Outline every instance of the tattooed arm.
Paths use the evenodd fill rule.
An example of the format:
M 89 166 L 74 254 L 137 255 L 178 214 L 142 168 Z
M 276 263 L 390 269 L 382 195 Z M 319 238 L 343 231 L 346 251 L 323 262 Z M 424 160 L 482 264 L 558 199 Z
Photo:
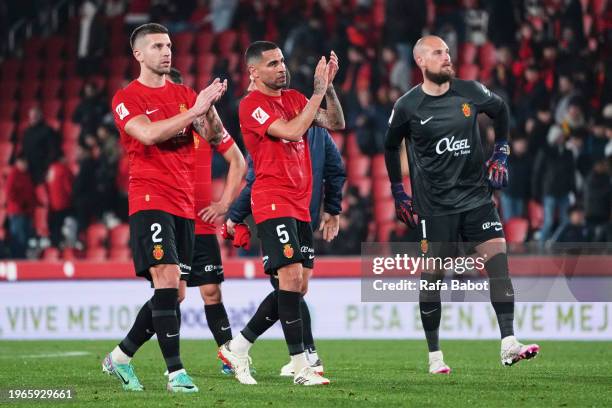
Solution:
M 205 114 L 198 117 L 193 121 L 193 126 L 197 133 L 213 146 L 217 146 L 222 141 L 223 135 L 223 125 L 219 116 L 214 106 L 211 106 L 209 110 Z
M 338 97 L 332 84 L 330 84 L 327 89 L 325 94 L 325 98 L 327 109 L 319 108 L 314 120 L 314 123 L 318 126 L 331 130 L 340 130 L 345 128 L 345 121 L 343 111 Z

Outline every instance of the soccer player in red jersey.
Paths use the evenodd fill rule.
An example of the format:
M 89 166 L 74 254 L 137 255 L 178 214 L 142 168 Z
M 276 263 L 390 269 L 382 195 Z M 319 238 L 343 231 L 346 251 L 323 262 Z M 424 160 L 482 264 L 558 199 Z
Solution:
M 136 351 L 155 332 L 169 373 L 168 390 L 172 392 L 198 392 L 197 388 L 182 366 L 179 350 L 178 289 L 180 277 L 189 275 L 194 241 L 194 146 L 193 129 L 210 143 L 217 146 L 222 140 L 222 127 L 210 125 L 216 123 L 214 110 L 209 108 L 220 99 L 226 89 L 226 82 L 215 81 L 197 95 L 191 88 L 165 80 L 171 65 L 171 42 L 166 27 L 149 22 L 135 29 L 129 39 L 133 54 L 140 65 L 140 76 L 114 95 L 112 105 L 116 125 L 120 132 L 121 142 L 128 155 L 130 179 L 128 193 L 129 204 L 130 244 L 133 255 L 136 274 L 151 281 L 155 289 L 153 297 L 143 305 L 129 333 L 113 351 L 106 356 L 103 362 L 103 371 L 120 379 L 125 390 L 140 391 L 144 389 L 135 374 L 130 361 Z
M 250 373 L 248 351 L 255 340 L 269 326 L 266 322 L 277 310 L 294 368 L 294 383 L 302 385 L 328 384 L 329 380 L 323 377 L 312 368 L 305 357 L 300 306 L 301 295 L 305 293 L 314 262 L 314 251 L 309 209 L 312 186 L 312 178 L 309 147 L 305 139 L 307 130 L 314 124 L 333 130 L 344 128 L 344 119 L 341 106 L 331 83 L 338 69 L 338 59 L 332 51 L 329 64 L 323 56 L 315 69 L 313 94 L 309 100 L 296 90 L 287 89 L 287 73 L 282 52 L 275 43 L 259 41 L 250 45 L 246 53 L 246 63 L 256 88 L 240 102 L 239 117 L 245 143 L 253 160 L 256 178 L 251 190 L 251 206 L 262 248 L 265 273 L 279 276 L 279 290 L 271 292 L 260 305 L 255 315 L 239 335 L 219 349 L 219 357 L 234 370 L 237 379 L 243 384 L 257 384 Z M 319 108 L 324 97 L 328 109 Z
M 220 249 L 216 234 L 215 219 L 226 214 L 230 206 L 240 191 L 241 183 L 246 171 L 246 166 L 244 158 L 240 150 L 223 126 L 214 106 L 209 109 L 215 117 L 210 126 L 222 129 L 223 138 L 219 144 L 215 146 L 201 141 L 198 135 L 194 133 L 195 153 L 195 181 L 194 186 L 195 208 L 195 243 L 190 273 L 187 279 L 181 279 L 178 298 L 180 303 L 184 300 L 186 293 L 186 287 L 198 287 L 204 303 L 204 310 L 208 325 L 218 346 L 232 339 L 232 334 L 226 310 L 222 301 L 221 284 L 224 280 L 223 268 Z M 220 153 L 229 165 L 224 191 L 218 202 L 212 202 L 212 176 L 211 172 L 213 149 Z M 172 68 L 169 76 L 173 83 L 182 83 L 181 73 L 176 68 Z M 229 375 L 232 370 L 224 365 L 222 372 Z

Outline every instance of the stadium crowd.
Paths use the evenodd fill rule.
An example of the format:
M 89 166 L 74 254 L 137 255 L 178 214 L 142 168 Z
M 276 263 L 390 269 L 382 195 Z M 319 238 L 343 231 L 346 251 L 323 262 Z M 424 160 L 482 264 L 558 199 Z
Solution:
M 316 60 L 333 49 L 339 56 L 340 70 L 335 83 L 348 122 L 346 131 L 332 134 L 346 161 L 348 179 L 340 225 L 340 239 L 328 244 L 318 240 L 317 253 L 340 255 L 359 254 L 361 241 L 398 241 L 410 234 L 403 225 L 395 221 L 382 155 L 388 119 L 395 101 L 422 79 L 412 60 L 412 47 L 423 32 L 437 33 L 448 43 L 458 78 L 479 80 L 508 102 L 512 112 L 508 187 L 496 195 L 510 241 L 612 242 L 612 49 L 612 2 L 604 0 L 408 0 L 306 0 L 296 1 L 230 0 L 220 1 L 116 0 L 103 2 L 85 1 L 80 6 L 80 13 L 56 34 L 42 28 L 24 43 L 17 55 L 5 55 L 1 66 L 3 91 L 0 143 L 3 184 L 0 194 L 0 258 L 87 256 L 92 227 L 113 230 L 127 221 L 127 157 L 122 153 L 109 109 L 112 93 L 135 77 L 125 33 L 143 22 L 157 21 L 171 28 L 174 52 L 173 65 L 182 71 L 185 82 L 198 88 L 215 76 L 229 79 L 229 91 L 217 107 L 221 118 L 243 151 L 236 109 L 249 81 L 242 60 L 245 44 L 263 38 L 282 45 L 293 87 L 309 95 Z M 2 27 L 21 17 L 43 20 L 50 1 L 33 0 L 0 6 Z M 51 81 L 42 65 L 33 75 L 27 67 L 49 53 L 59 37 L 57 55 L 62 67 L 51 80 L 60 80 L 62 91 L 48 94 L 44 86 Z M 485 145 L 492 149 L 493 134 L 487 118 L 481 117 L 481 134 Z M 225 162 L 217 157 L 213 166 L 213 176 L 222 180 Z M 76 83 L 77 98 L 69 94 L 68 83 Z

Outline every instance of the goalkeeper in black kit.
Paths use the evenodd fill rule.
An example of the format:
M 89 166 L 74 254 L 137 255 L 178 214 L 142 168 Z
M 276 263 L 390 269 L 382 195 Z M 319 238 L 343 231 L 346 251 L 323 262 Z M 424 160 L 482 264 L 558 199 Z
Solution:
M 508 262 L 504 233 L 498 212 L 492 201 L 492 189 L 502 189 L 507 183 L 507 158 L 510 153 L 507 140 L 509 116 L 507 104 L 479 82 L 455 79 L 448 47 L 440 37 L 426 35 L 417 42 L 413 51 L 415 61 L 423 73 L 423 81 L 397 100 L 391 115 L 387 132 L 385 158 L 398 218 L 413 228 L 419 228 L 422 241 L 436 243 L 430 246 L 428 256 L 444 257 L 456 255 L 453 243 L 459 241 L 474 243 L 473 250 L 486 260 L 485 267 L 488 274 L 491 302 L 496 314 L 501 334 L 501 360 L 503 365 L 512 365 L 522 360 L 535 357 L 539 351 L 538 344 L 522 345 L 514 335 L 514 291 L 508 272 Z M 441 317 L 440 290 L 421 290 L 419 294 L 420 314 L 429 350 L 429 371 L 433 374 L 448 374 L 452 370 L 444 361 L 439 344 L 439 329 Z M 495 148 L 491 158 L 485 159 L 478 128 L 477 115 L 483 111 L 494 120 L 495 136 Z M 402 184 L 400 161 L 400 144 L 406 142 L 413 198 L 406 193 Z M 433 283 L 443 279 L 443 270 L 422 273 L 421 279 Z M 413 215 L 418 215 L 419 225 L 414 221 Z

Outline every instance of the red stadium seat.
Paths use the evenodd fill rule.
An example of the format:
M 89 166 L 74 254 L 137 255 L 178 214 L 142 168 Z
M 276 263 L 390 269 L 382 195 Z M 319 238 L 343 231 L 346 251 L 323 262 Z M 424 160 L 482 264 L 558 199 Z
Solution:
M 4 121 L 0 121 L 0 143 L 9 141 L 15 131 L 15 124 L 13 121 L 9 121 L 3 120 Z
M 240 68 L 241 55 L 235 52 L 232 53 L 224 54 L 224 58 L 226 58 L 228 62 L 228 71 L 232 73 L 237 72 Z
M 65 81 L 64 86 L 64 98 L 70 98 L 79 97 L 83 86 L 83 80 L 79 78 L 70 78 Z
M 77 63 L 76 59 L 71 59 L 67 61 L 66 61 L 64 65 L 64 74 L 67 80 L 68 79 L 78 78 L 77 69 Z
M 62 259 L 66 261 L 72 261 L 77 259 L 76 252 L 74 248 L 65 248 L 62 252 Z
M 539 229 L 543 226 L 544 215 L 543 206 L 534 200 L 530 200 L 528 203 L 528 216 L 530 227 L 533 229 Z
M 44 49 L 47 59 L 58 59 L 63 55 L 66 44 L 66 36 L 59 35 L 55 35 L 50 37 L 46 40 L 45 49 Z
M 49 201 L 48 190 L 47 192 L 46 184 L 40 184 L 35 187 L 35 194 L 37 205 L 38 205 L 45 208 L 48 207 Z
M 78 153 L 78 144 L 77 140 L 65 140 L 62 144 L 62 150 L 66 159 L 70 163 L 77 163 Z
M 395 218 L 395 205 L 393 199 L 387 199 L 383 200 L 379 200 L 374 203 L 374 217 L 377 224 L 387 221 L 393 221 Z
M 57 248 L 53 247 L 47 247 L 43 252 L 41 258 L 41 260 L 52 262 L 61 260 L 60 259 L 60 252 Z
M 377 238 L 377 242 L 388 242 L 389 240 L 390 233 L 395 229 L 395 221 L 388 221 L 381 223 L 377 224 L 377 232 L 376 236 Z
M 95 248 L 104 247 L 106 240 L 108 236 L 108 231 L 105 225 L 100 223 L 96 223 L 91 225 L 87 228 L 86 235 L 86 245 L 88 249 Z
M 8 59 L 0 65 L 0 72 L 2 76 L 2 81 L 15 81 L 18 77 L 21 71 L 22 67 L 22 61 L 17 59 Z
M 124 87 L 124 83 L 128 82 L 127 81 L 124 77 L 111 77 L 107 82 L 107 94 L 111 99 L 115 94 L 116 92 Z
M 203 74 L 208 74 L 212 73 L 216 58 L 214 54 L 210 53 L 206 53 L 201 55 L 197 57 L 196 64 L 196 70 L 198 74 L 205 73 Z
M 109 260 L 117 262 L 127 262 L 131 260 L 131 253 L 130 248 L 126 247 L 122 247 L 118 248 L 111 248 L 109 252 Z
M 110 245 L 111 249 L 114 248 L 121 248 L 129 246 L 129 237 L 130 239 L 129 224 L 121 224 L 113 228 L 110 232 Z
M 62 137 L 64 141 L 71 141 L 73 142 L 77 140 L 80 134 L 81 130 L 80 126 L 74 123 L 69 119 L 63 122 L 61 133 L 62 131 Z
M 377 178 L 388 179 L 388 175 L 385 162 L 384 154 L 376 154 L 372 159 L 372 163 L 371 174 L 373 178 Z
M 467 64 L 474 64 L 476 59 L 477 53 L 477 48 L 475 44 L 468 42 L 461 44 L 459 54 L 459 61 L 458 61 L 460 65 Z
M 3 80 L 0 84 L 0 88 L 3 92 L 0 92 L 0 102 L 10 102 L 14 101 L 17 91 L 19 83 L 17 80 Z
M 57 99 L 49 99 L 44 101 L 42 106 L 43 114 L 44 118 L 48 120 L 51 119 L 58 119 L 62 106 L 62 102 Z
M 46 79 L 42 84 L 42 96 L 43 100 L 49 99 L 53 99 L 58 97 L 63 84 L 62 80 L 58 79 Z
M 191 74 L 182 74 L 183 84 L 191 88 L 194 88 L 195 86 L 195 76 Z
M 87 248 L 86 250 L 85 259 L 89 261 L 93 261 L 98 262 L 105 261 L 107 258 L 107 251 L 106 249 L 101 247 L 96 247 L 98 248 Z
M 129 67 L 131 62 L 129 58 L 125 56 L 115 56 L 109 60 L 108 66 L 108 70 L 109 76 L 120 77 L 124 77 Z
M 35 80 L 39 78 L 41 71 L 43 67 L 41 62 L 37 60 L 26 60 L 23 67 L 23 83 L 27 80 Z
M 81 101 L 79 97 L 71 97 L 70 99 L 64 100 L 63 112 L 63 116 L 66 121 L 68 121 L 72 119 L 73 114 L 80 102 Z
M 218 34 L 216 43 L 219 51 L 222 56 L 225 56 L 233 52 L 238 38 L 237 32 L 232 30 L 228 30 Z
M 458 76 L 460 79 L 467 80 L 477 80 L 478 78 L 479 72 L 479 68 L 477 65 L 473 64 L 461 64 L 458 71 Z
M 21 83 L 20 90 L 20 96 L 21 100 L 26 100 L 37 99 L 40 88 L 40 82 L 36 80 L 26 80 Z
M 350 158 L 361 155 L 361 152 L 357 143 L 356 136 L 354 133 L 349 133 L 349 134 L 345 136 L 345 149 L 346 155 Z
M 342 152 L 342 151 L 344 144 L 344 134 L 341 132 L 330 132 L 330 135 L 339 151 Z
M 14 120 L 18 104 L 14 101 L 6 101 L 8 102 L 4 102 L 0 103 L 0 120 L 6 121 L 7 120 L 11 121 Z
M 492 43 L 488 42 L 480 46 L 479 53 L 479 59 L 480 67 L 485 70 L 494 66 L 497 62 L 497 52 L 495 47 Z
M 6 165 L 8 164 L 12 154 L 13 150 L 13 144 L 10 142 L 6 141 L 4 142 L 0 142 L 0 166 Z
M 27 59 L 38 58 L 41 50 L 43 48 L 44 42 L 39 36 L 34 36 L 27 40 L 24 46 L 24 54 Z
M 4 208 L 6 204 L 6 191 L 4 188 L 0 188 L 0 208 Z
M 36 207 L 34 211 L 34 227 L 36 234 L 40 237 L 49 237 L 48 220 L 48 209 L 45 207 Z
M 59 132 L 61 128 L 61 122 L 59 119 L 55 118 L 45 117 L 45 120 L 47 124 L 48 125 L 56 131 L 58 131 Z
M 52 59 L 45 62 L 43 70 L 43 74 L 46 79 L 54 79 L 61 78 L 64 68 L 64 64 L 63 60 Z
M 391 198 L 392 196 L 391 190 L 390 186 L 389 181 L 381 178 L 375 178 L 373 181 L 373 196 L 375 201 L 377 201 Z
M 527 219 L 516 217 L 508 220 L 504 225 L 504 232 L 506 237 L 506 241 L 510 244 L 521 244 L 526 241 L 529 228 L 529 224 Z
M 207 86 L 208 86 L 211 81 L 211 75 L 212 74 L 208 73 L 197 74 L 195 81 L 195 89 L 203 89 Z
M 192 72 L 192 69 L 194 60 L 193 56 L 189 55 L 179 55 L 174 59 L 173 63 L 174 67 L 180 71 L 182 75 L 184 74 L 188 74 Z
M 172 49 L 173 53 L 177 56 L 184 56 L 191 55 L 193 45 L 194 41 L 194 37 L 193 33 L 189 32 L 181 32 L 173 35 L 173 40 Z
M 201 32 L 196 35 L 195 42 L 195 46 L 196 54 L 199 55 L 211 52 L 212 47 L 214 40 L 213 34 L 209 32 Z
M 347 176 L 349 180 L 353 180 L 361 178 L 367 176 L 370 170 L 370 159 L 366 156 L 356 156 L 349 159 L 347 163 Z
M 350 185 L 356 186 L 359 190 L 359 194 L 364 197 L 369 197 L 371 193 L 372 189 L 372 179 L 369 177 L 364 177 L 359 179 L 351 180 Z

